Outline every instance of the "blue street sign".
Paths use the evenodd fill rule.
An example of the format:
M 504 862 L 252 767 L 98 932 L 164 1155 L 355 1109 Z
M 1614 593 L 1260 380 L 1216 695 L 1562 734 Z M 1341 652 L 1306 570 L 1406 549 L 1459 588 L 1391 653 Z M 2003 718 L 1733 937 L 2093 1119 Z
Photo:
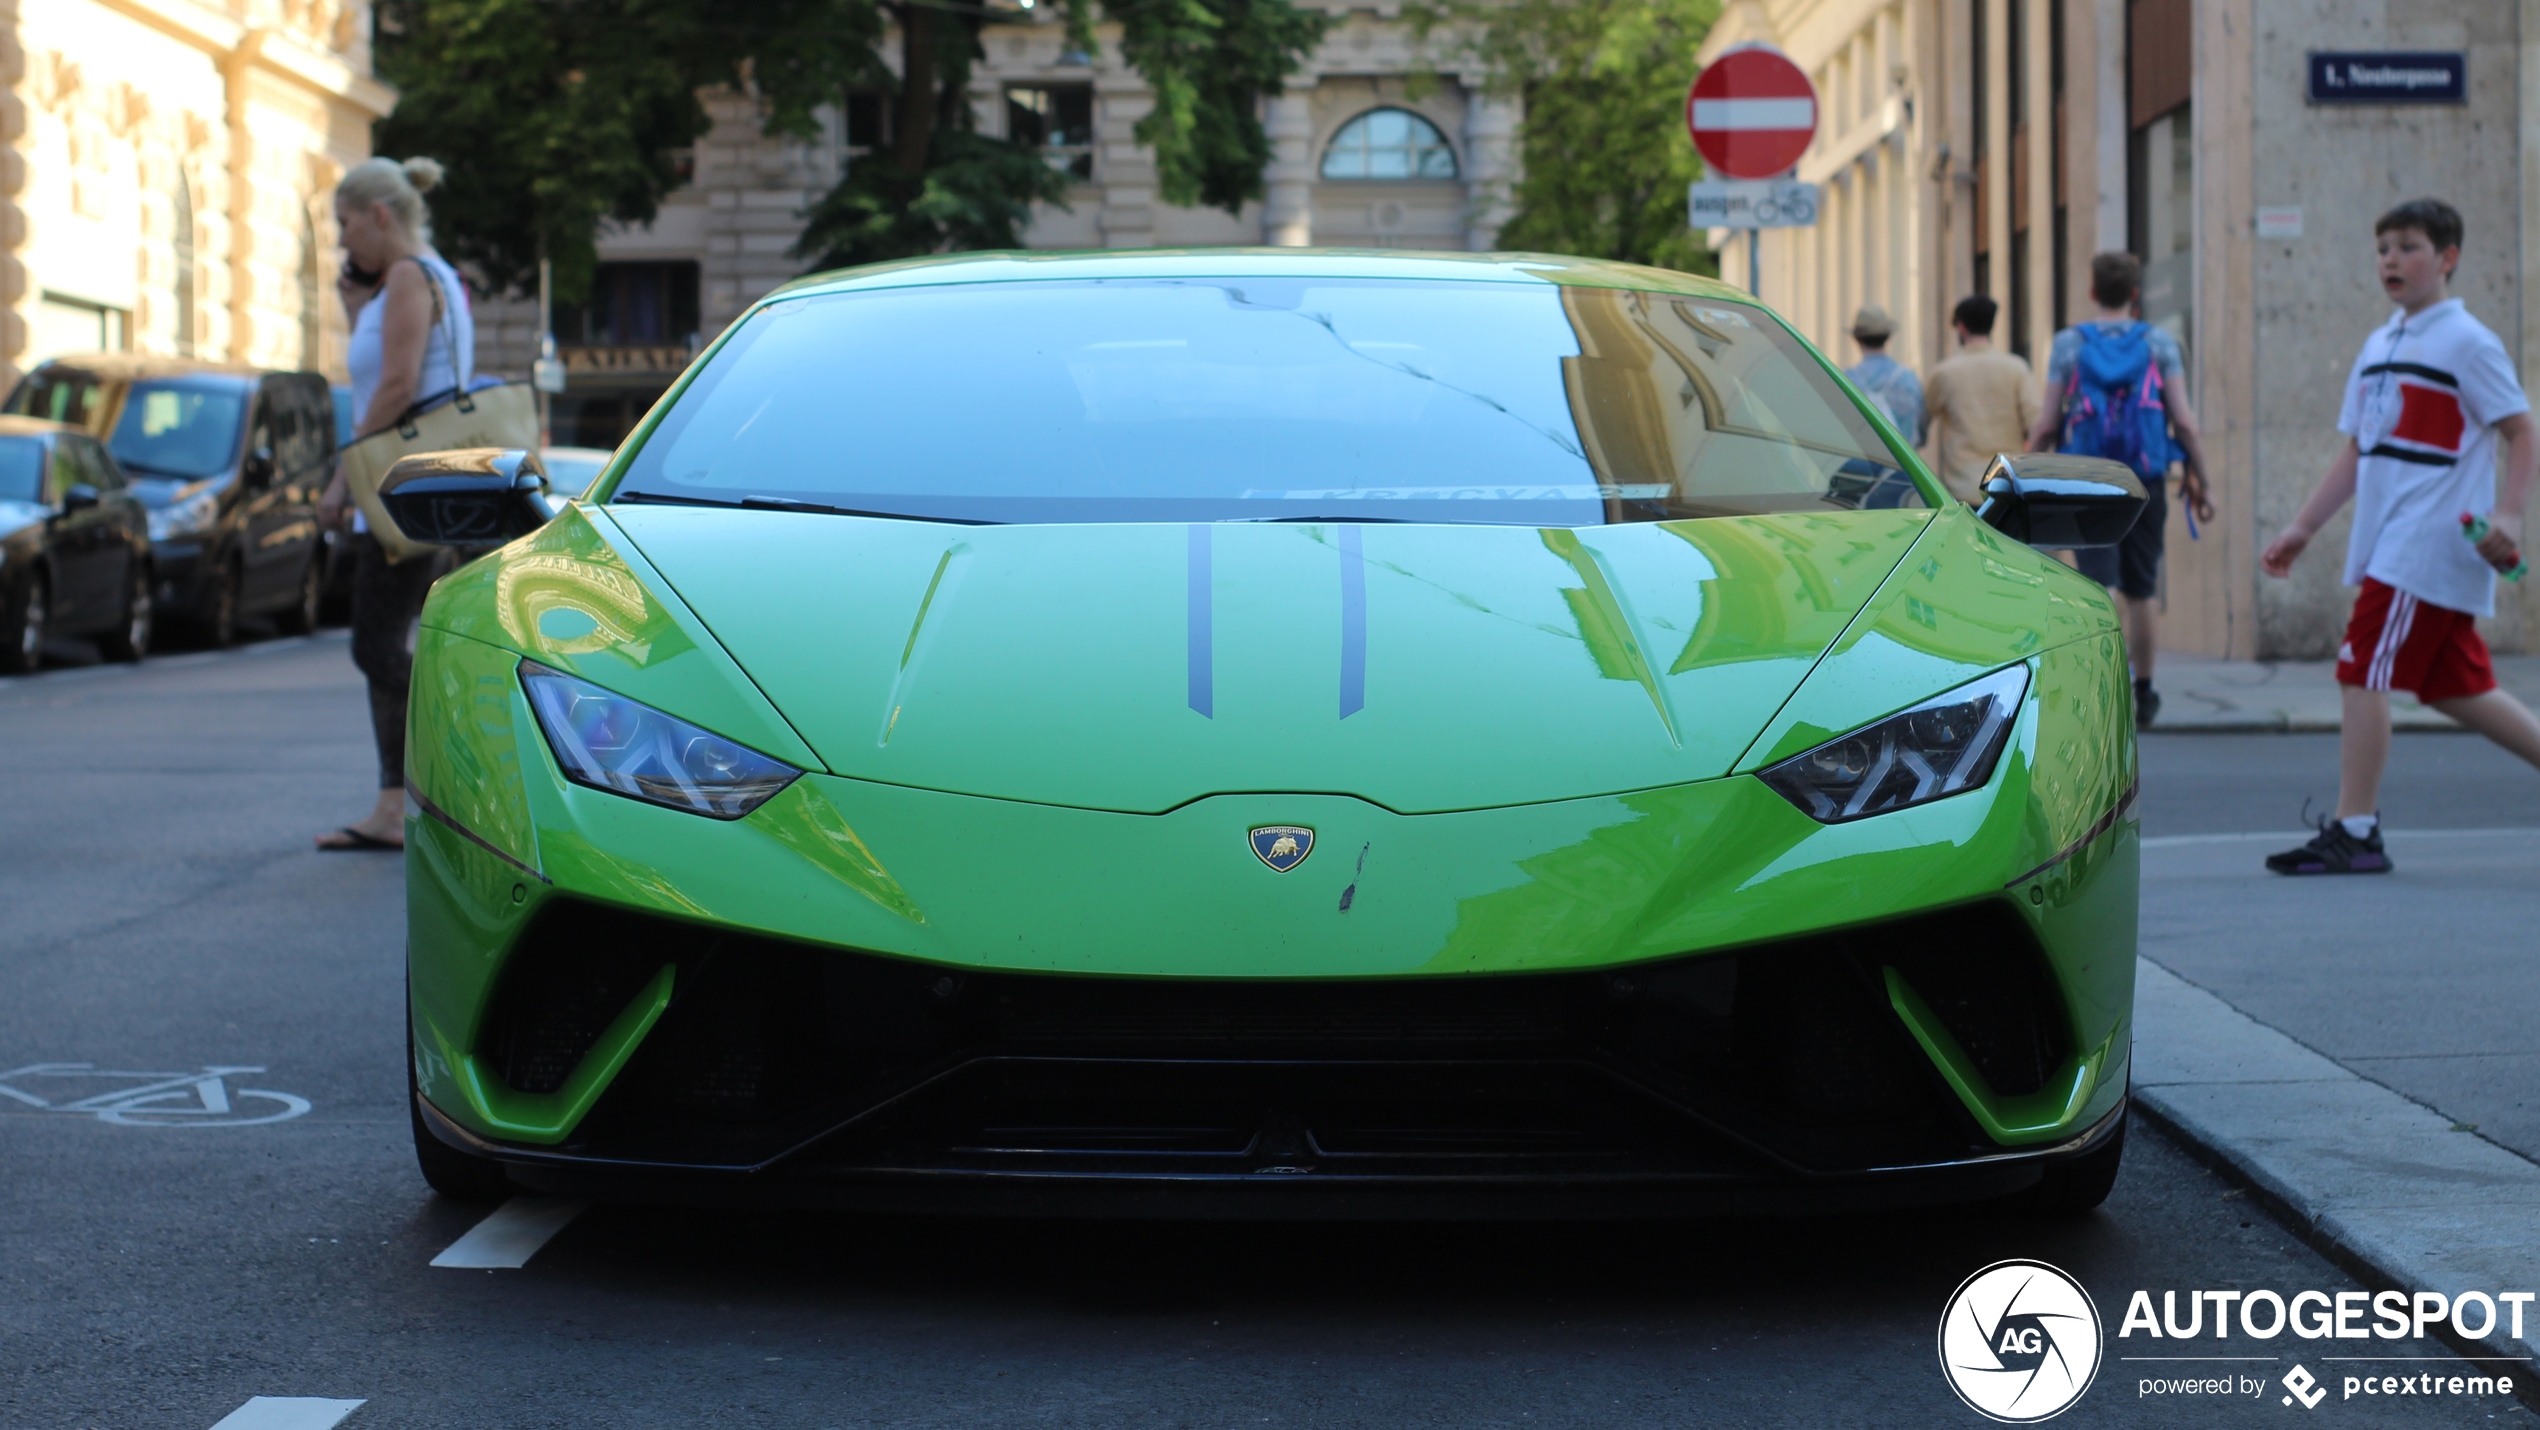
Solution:
M 2308 99 L 2321 104 L 2458 104 L 2466 102 L 2466 56 L 2460 52 L 2312 52 L 2308 57 Z

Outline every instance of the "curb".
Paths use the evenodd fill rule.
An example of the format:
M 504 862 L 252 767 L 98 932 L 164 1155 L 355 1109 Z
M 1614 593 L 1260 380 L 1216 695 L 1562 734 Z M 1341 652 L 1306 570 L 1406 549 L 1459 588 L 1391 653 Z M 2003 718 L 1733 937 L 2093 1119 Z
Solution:
M 2540 1165 L 2458 1126 L 2443 1115 L 2358 1075 L 2148 960 L 2138 959 L 2133 1101 L 2138 1110 L 2210 1165 L 2248 1187 L 2267 1210 L 2315 1249 L 2371 1289 L 2403 1292 L 2540 1289 Z M 2540 1304 L 2528 1305 L 2519 1339 L 2501 1308 L 2490 1335 L 2470 1339 L 2445 1328 L 2439 1339 L 2464 1356 L 2510 1357 L 2521 1362 L 2515 1395 L 2527 1407 L 2540 1412 Z

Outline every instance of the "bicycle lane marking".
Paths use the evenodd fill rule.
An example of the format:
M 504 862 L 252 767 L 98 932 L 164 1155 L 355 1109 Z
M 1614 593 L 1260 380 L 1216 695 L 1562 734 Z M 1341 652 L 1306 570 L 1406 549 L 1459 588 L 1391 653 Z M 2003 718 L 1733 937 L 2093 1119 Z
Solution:
M 210 1430 L 330 1430 L 366 1403 L 366 1399 L 335 1399 L 311 1397 L 276 1397 L 256 1396 L 216 1423 Z
M 97 1069 L 92 1063 L 34 1063 L 0 1073 L 0 1095 L 39 1112 L 87 1116 L 118 1126 L 256 1126 L 289 1120 L 306 1114 L 313 1106 L 306 1098 L 273 1090 L 240 1087 L 233 1096 L 226 1080 L 231 1076 L 266 1072 L 261 1065 L 206 1065 L 194 1072 L 163 1072 Z M 25 1084 L 41 1079 L 138 1081 L 140 1085 L 115 1088 L 59 1102 L 31 1090 Z M 239 1104 L 243 1101 L 278 1104 L 280 1111 L 253 1111 Z
M 430 1266 L 446 1269 L 519 1269 L 587 1208 L 588 1202 L 573 1198 L 513 1196 L 433 1259 Z

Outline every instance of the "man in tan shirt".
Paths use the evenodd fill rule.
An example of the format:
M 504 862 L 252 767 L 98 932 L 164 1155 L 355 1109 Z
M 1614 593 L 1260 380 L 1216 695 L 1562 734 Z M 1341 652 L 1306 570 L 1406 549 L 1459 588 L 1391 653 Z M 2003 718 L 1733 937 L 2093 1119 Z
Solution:
M 1925 383 L 1934 468 L 1950 492 L 1964 502 L 1981 502 L 1977 483 L 1985 467 L 1997 453 L 2025 452 L 2040 406 L 2031 370 L 2022 357 L 1994 349 L 1991 336 L 1999 306 L 1991 297 L 1977 296 L 1961 300 L 1953 312 L 1953 327 L 1962 351 L 1934 367 Z

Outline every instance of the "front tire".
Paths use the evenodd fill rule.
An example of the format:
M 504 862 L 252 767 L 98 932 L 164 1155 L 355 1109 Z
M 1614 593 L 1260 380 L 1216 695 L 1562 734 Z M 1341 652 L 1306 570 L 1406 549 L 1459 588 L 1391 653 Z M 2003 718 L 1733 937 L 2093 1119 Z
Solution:
M 2100 1207 L 2111 1193 L 2119 1174 L 2124 1150 L 2126 1128 L 2123 1121 L 2105 1144 L 2082 1156 L 2047 1166 L 2039 1184 L 2028 1193 L 2032 1205 L 2038 1210 L 2055 1215 L 2082 1215 Z
M 131 576 L 122 620 L 116 628 L 98 639 L 101 652 L 110 661 L 129 663 L 141 661 L 147 655 L 154 634 L 155 616 L 152 574 L 146 566 L 136 565 Z
M 0 631 L 6 631 L 7 644 L 0 647 L 0 670 L 12 674 L 30 673 L 39 668 L 49 614 L 48 590 L 43 574 L 31 572 L 20 596 L 5 611 L 5 621 L 0 621 Z
M 421 1116 L 421 1096 L 415 1070 L 411 1009 L 409 1000 L 407 1038 L 408 1101 L 416 1160 L 424 1179 L 436 1194 L 457 1201 L 494 1201 L 509 1197 L 515 1190 L 499 1162 L 449 1146 L 433 1135 Z

